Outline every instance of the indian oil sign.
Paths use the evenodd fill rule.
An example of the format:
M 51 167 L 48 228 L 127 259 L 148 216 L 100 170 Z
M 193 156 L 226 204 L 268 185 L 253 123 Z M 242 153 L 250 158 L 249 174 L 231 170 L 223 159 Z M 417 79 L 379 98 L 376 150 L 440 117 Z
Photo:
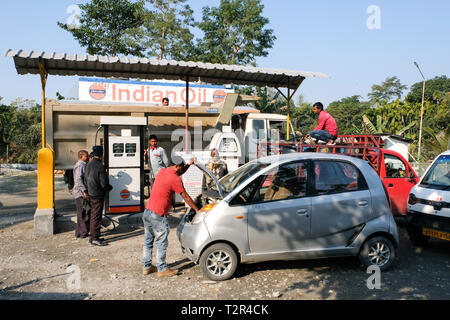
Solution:
M 186 86 L 184 82 L 180 81 L 161 81 L 157 82 L 120 80 L 95 78 L 79 78 L 79 100 L 84 101 L 109 102 L 130 103 L 155 104 L 161 104 L 164 97 L 168 98 L 171 106 L 184 105 L 186 102 Z M 222 101 L 227 93 L 233 93 L 235 88 L 226 86 L 220 86 L 191 83 L 189 85 L 189 104 L 192 106 L 198 106 L 204 103 L 213 103 Z

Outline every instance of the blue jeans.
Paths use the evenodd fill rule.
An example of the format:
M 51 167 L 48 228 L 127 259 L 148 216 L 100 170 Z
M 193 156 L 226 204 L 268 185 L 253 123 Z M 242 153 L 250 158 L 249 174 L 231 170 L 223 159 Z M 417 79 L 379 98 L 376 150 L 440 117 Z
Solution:
M 161 216 L 145 208 L 143 215 L 143 220 L 145 232 L 143 251 L 143 257 L 142 262 L 143 268 L 148 268 L 152 265 L 152 261 L 153 243 L 155 240 L 157 252 L 157 261 L 156 266 L 159 273 L 168 269 L 166 262 L 166 253 L 168 245 L 168 237 L 170 229 L 167 218 Z
M 310 132 L 310 136 L 314 139 L 319 140 L 326 142 L 330 141 L 331 140 L 336 140 L 337 137 L 336 137 L 332 135 L 327 131 L 323 130 L 316 130 L 318 131 L 314 131 Z

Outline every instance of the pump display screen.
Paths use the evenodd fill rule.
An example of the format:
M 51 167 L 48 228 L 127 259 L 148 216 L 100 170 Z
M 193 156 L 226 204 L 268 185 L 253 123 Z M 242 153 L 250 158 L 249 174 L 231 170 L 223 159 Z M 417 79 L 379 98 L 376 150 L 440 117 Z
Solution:
M 124 144 L 122 143 L 114 143 L 113 146 L 113 153 L 115 157 L 119 157 L 123 155 L 124 151 Z
M 132 136 L 111 136 L 108 143 L 109 147 L 109 153 L 108 164 L 109 168 L 139 167 L 141 164 L 141 147 L 140 145 L 141 141 L 140 137 Z
M 134 153 L 135 155 L 137 149 L 136 144 L 137 143 L 127 143 L 126 146 L 126 150 L 127 156 L 134 156 Z

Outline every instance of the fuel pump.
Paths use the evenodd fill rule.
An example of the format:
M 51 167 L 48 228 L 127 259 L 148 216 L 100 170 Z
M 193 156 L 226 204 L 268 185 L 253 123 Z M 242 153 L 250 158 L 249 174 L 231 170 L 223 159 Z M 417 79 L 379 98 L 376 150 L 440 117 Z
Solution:
M 113 187 L 106 199 L 105 211 L 111 214 L 144 212 L 144 162 L 143 155 L 145 136 L 145 129 L 147 126 L 147 118 L 143 117 L 120 117 L 108 116 L 106 117 L 101 117 L 101 125 L 104 130 L 104 158 L 105 165 L 109 178 L 109 182 Z

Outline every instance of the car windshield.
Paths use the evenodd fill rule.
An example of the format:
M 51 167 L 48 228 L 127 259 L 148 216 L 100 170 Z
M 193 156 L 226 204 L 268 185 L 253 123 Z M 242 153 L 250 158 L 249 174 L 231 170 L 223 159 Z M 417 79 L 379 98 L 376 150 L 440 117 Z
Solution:
M 421 183 L 421 185 L 428 186 L 433 185 L 431 186 L 442 187 L 449 189 L 450 187 L 450 155 L 442 155 L 435 161 L 430 169 L 426 174 Z
M 220 185 L 225 193 L 229 193 L 240 185 L 250 177 L 271 164 L 269 163 L 264 163 L 257 161 L 253 161 L 246 164 L 219 180 Z

